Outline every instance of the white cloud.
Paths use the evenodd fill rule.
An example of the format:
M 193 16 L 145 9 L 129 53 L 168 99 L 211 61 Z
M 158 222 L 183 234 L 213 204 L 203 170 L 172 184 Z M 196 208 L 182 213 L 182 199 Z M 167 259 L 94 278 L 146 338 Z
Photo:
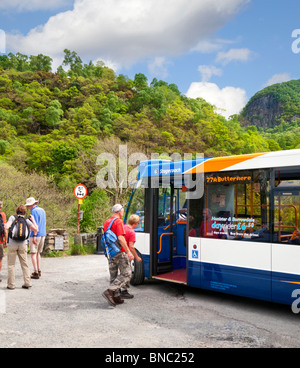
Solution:
M 227 87 L 220 89 L 217 85 L 213 83 L 197 82 L 193 82 L 190 86 L 186 94 L 187 97 L 194 98 L 200 97 L 204 99 L 208 102 L 213 105 L 217 107 L 217 112 L 221 114 L 227 118 L 232 115 L 237 114 L 241 111 L 246 104 L 247 100 L 246 91 L 240 88 L 231 87 Z
M 265 87 L 275 84 L 280 83 L 286 82 L 291 80 L 291 76 L 290 73 L 283 73 L 279 74 L 276 74 L 274 75 L 268 80 L 264 86 Z
M 219 52 L 216 59 L 216 62 L 221 62 L 224 66 L 233 61 L 240 61 L 244 62 L 249 60 L 252 54 L 252 53 L 249 49 L 245 48 L 240 48 L 242 49 L 230 49 L 229 51 L 225 52 Z
M 58 9 L 64 6 L 73 4 L 73 0 L 52 0 L 48 1 L 42 0 L 1 0 L 0 5 L 0 10 L 4 10 L 8 11 L 12 10 L 20 12 L 25 11 L 48 10 Z
M 172 64 L 164 57 L 156 57 L 148 66 L 149 73 L 157 77 L 163 78 L 167 78 L 168 76 L 168 65 Z
M 197 45 L 192 48 L 191 51 L 194 51 L 202 53 L 207 54 L 211 53 L 216 52 L 223 48 L 224 46 L 225 45 L 233 43 L 235 41 L 219 39 L 214 40 L 208 39 L 203 39 L 205 40 L 200 40 L 197 44 Z
M 198 68 L 198 70 L 201 74 L 202 78 L 202 82 L 208 82 L 211 78 L 213 75 L 220 76 L 222 75 L 222 70 L 213 66 L 204 65 L 200 65 Z
M 8 47 L 12 52 L 21 52 L 27 54 L 43 53 L 55 58 L 61 55 L 65 48 L 76 51 L 83 58 L 88 57 L 92 59 L 108 59 L 126 66 L 138 61 L 163 55 L 167 57 L 177 55 L 190 50 L 202 39 L 206 38 L 224 25 L 250 0 L 188 0 L 161 0 L 75 0 L 73 10 L 60 13 L 50 18 L 46 24 L 31 30 L 27 35 L 8 35 L 7 39 Z M 36 0 L 38 5 L 41 1 Z

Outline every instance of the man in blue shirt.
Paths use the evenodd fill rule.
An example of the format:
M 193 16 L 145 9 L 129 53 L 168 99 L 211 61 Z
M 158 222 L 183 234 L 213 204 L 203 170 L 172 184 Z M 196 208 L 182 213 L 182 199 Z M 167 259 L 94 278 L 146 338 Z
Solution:
M 32 197 L 27 198 L 25 206 L 30 209 L 35 221 L 38 226 L 38 232 L 31 231 L 29 241 L 30 250 L 33 268 L 34 268 L 34 272 L 32 273 L 31 278 L 35 279 L 39 279 L 41 276 L 41 258 L 40 254 L 42 253 L 44 247 L 44 243 L 46 235 L 46 215 L 45 210 L 38 206 L 37 205 L 39 202 Z

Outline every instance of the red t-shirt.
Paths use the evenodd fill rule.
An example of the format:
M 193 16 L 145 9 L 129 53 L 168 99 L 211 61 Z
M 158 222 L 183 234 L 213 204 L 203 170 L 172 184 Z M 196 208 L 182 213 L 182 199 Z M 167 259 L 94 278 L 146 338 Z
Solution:
M 3 222 L 5 225 L 7 221 L 6 217 L 6 214 L 4 212 L 0 212 L 1 216 L 2 215 Z M 3 237 L 5 236 L 1 235 L 0 238 L 0 243 L 3 243 Z
M 134 230 L 128 225 L 125 225 L 125 233 L 126 231 L 125 239 L 127 243 L 128 247 L 129 246 L 129 242 L 134 242 L 135 244 L 136 240 L 136 234 Z
M 125 237 L 126 235 L 125 229 L 124 228 L 124 224 L 122 220 L 118 218 L 115 220 L 110 229 L 117 237 L 121 235 Z M 117 217 L 113 216 L 107 220 L 106 221 L 104 224 L 104 231 L 106 231 L 110 224 L 113 219 Z M 125 251 L 121 245 L 121 251 L 124 252 L 126 252 Z

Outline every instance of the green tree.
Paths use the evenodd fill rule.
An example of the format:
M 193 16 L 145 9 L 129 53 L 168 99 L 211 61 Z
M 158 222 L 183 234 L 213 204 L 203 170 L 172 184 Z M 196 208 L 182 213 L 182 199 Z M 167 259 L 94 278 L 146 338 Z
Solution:
M 133 83 L 134 87 L 139 91 L 148 87 L 148 82 L 147 78 L 144 74 L 140 73 L 136 73 L 135 76 Z
M 78 155 L 77 149 L 68 145 L 67 143 L 63 142 L 64 143 L 60 143 L 55 147 L 51 150 L 51 165 L 49 165 L 49 172 L 54 173 L 63 173 L 63 169 L 65 161 L 74 160 Z
M 1 155 L 5 154 L 6 149 L 9 144 L 6 140 L 4 140 L 0 139 L 0 153 Z
M 63 61 L 63 65 L 69 66 L 70 68 L 68 75 L 73 76 L 78 76 L 82 75 L 83 69 L 82 61 L 78 54 L 74 51 L 71 52 L 70 50 L 66 49 L 64 50 L 65 56 Z
M 29 59 L 30 60 L 29 63 L 30 70 L 35 71 L 39 71 L 50 72 L 51 70 L 52 61 L 54 60 L 48 56 L 46 56 L 42 54 L 40 54 L 36 56 L 31 55 Z
M 10 60 L 10 67 L 20 72 L 23 72 L 30 69 L 29 66 L 28 60 L 28 56 L 20 53 L 19 52 L 15 55 L 9 52 L 8 56 Z
M 47 123 L 48 123 L 49 127 L 53 128 L 59 125 L 61 121 L 61 117 L 62 117 L 64 113 L 62 109 L 62 107 L 59 101 L 57 100 L 53 100 L 47 109 L 45 118 Z

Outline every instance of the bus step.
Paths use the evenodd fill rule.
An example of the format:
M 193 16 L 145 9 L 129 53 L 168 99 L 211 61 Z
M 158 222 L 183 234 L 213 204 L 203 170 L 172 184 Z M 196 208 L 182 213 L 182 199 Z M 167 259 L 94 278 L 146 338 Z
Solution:
M 177 270 L 173 270 L 173 271 L 162 274 L 155 276 L 153 276 L 154 279 L 158 279 L 172 282 L 186 284 L 187 282 L 187 280 L 186 269 L 179 269 Z
M 158 274 L 162 273 L 166 273 L 167 272 L 172 271 L 173 267 L 172 263 L 169 261 L 165 262 L 159 262 L 157 265 L 157 272 Z

